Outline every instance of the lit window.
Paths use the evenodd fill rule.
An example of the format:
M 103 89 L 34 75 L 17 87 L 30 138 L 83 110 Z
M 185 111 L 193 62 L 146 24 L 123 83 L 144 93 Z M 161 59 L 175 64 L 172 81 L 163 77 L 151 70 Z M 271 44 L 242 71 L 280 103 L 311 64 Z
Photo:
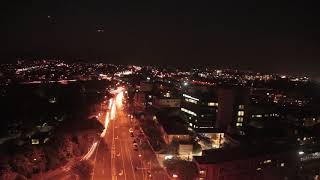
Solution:
M 236 123 L 237 128 L 238 127 L 242 126 L 242 123 Z
M 182 111 L 191 115 L 196 116 L 198 115 L 194 112 L 184 108 L 181 108 L 181 112 Z
M 197 101 L 193 99 L 186 98 L 185 101 L 188 102 L 192 103 L 197 104 Z
M 189 98 L 194 100 L 199 101 L 199 99 L 186 94 L 183 94 L 183 97 Z
M 201 175 L 205 175 L 206 173 L 206 171 L 204 170 L 200 170 L 199 173 Z
M 238 111 L 238 116 L 244 116 L 244 111 Z
M 269 160 L 265 160 L 264 163 L 265 164 L 271 163 L 273 161 Z
M 31 139 L 31 144 L 39 144 L 39 139 Z
M 244 105 L 240 105 L 237 107 L 241 110 L 245 109 L 244 108 Z
M 281 163 L 280 166 L 283 167 L 285 166 L 285 163 Z
M 211 106 L 218 107 L 218 103 L 214 102 L 210 102 L 209 101 L 208 106 Z
M 238 117 L 237 120 L 237 122 L 243 122 L 243 117 Z
M 189 123 L 189 126 L 192 127 L 194 125 L 191 123 Z
M 260 167 L 255 170 L 259 171 L 261 170 L 261 169 Z

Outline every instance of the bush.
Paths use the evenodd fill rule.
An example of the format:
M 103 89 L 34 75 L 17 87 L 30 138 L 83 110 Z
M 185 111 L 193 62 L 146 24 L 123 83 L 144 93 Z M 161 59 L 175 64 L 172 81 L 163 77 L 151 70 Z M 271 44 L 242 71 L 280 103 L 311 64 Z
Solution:
M 203 152 L 202 151 L 201 145 L 199 143 L 195 142 L 193 144 L 193 153 L 196 154 Z
M 93 170 L 93 166 L 92 162 L 88 160 L 83 160 L 85 161 L 80 161 L 75 164 L 72 168 L 73 173 L 79 176 L 81 180 L 89 180 L 91 178 Z

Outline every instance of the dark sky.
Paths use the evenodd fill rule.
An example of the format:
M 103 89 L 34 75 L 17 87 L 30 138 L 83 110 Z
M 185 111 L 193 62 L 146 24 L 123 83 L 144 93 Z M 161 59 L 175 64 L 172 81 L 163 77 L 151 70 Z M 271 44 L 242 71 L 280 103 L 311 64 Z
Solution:
M 196 65 L 204 66 L 231 67 L 264 71 L 288 72 L 298 74 L 320 75 L 320 47 L 319 22 L 320 12 L 316 5 L 305 1 L 273 1 L 217 0 L 203 1 L 199 0 L 187 1 L 155 1 L 151 0 L 141 3 L 135 0 L 127 1 L 94 0 L 78 1 L 66 0 L 62 1 L 52 0 L 5 1 L 1 3 L 0 56 L 2 62 L 19 57 L 63 57 L 68 59 L 101 60 L 112 63 L 149 64 Z M 100 29 L 105 32 L 96 32 Z

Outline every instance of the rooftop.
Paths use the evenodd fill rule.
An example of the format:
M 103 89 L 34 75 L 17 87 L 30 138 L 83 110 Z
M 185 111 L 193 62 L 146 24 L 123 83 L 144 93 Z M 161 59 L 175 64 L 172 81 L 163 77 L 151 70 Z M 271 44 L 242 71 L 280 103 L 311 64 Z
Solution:
M 182 123 L 183 121 L 179 116 L 173 115 L 168 115 L 163 112 L 162 113 L 158 113 L 157 117 L 158 121 L 162 126 L 165 131 L 168 135 L 185 135 L 190 133 L 185 125 Z
M 193 156 L 194 160 L 200 164 L 215 164 L 233 161 L 238 160 L 242 160 L 254 158 L 256 157 L 268 155 L 281 153 L 288 152 L 295 152 L 294 149 L 287 145 L 279 146 L 268 146 L 264 145 L 263 147 L 261 146 L 257 146 L 253 147 L 251 146 L 231 148 L 229 149 L 217 149 L 207 150 L 203 151 L 203 156 Z

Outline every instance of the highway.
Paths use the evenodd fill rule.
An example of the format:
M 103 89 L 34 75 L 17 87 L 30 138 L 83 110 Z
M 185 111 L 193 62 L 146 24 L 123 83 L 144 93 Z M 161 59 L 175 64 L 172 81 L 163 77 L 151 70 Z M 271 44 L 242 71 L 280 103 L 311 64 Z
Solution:
M 109 109 L 104 115 L 105 123 L 106 131 L 102 133 L 101 138 L 98 142 L 95 151 L 89 159 L 93 159 L 94 167 L 92 179 L 95 180 L 106 180 L 110 179 L 115 180 L 144 180 L 148 179 L 165 180 L 169 179 L 165 171 L 160 167 L 155 154 L 147 140 L 140 131 L 140 129 L 131 117 L 126 111 L 123 104 L 123 92 L 119 92 L 114 99 L 110 100 Z M 137 145 L 134 147 L 133 141 L 136 141 Z M 141 144 L 145 144 L 144 145 L 142 149 Z
M 117 96 L 109 100 L 109 106 L 105 112 L 99 113 L 98 120 L 104 125 L 105 129 L 101 134 L 99 139 L 95 140 L 86 154 L 49 173 L 49 172 L 43 175 L 42 174 L 34 178 L 39 180 L 46 179 L 61 179 L 65 180 L 74 179 L 78 179 L 77 175 L 73 174 L 71 168 L 75 161 L 89 160 L 93 160 L 93 171 L 91 180 L 146 180 L 150 179 L 157 180 L 168 180 L 170 179 L 167 173 L 159 164 L 157 160 L 156 155 L 147 139 L 135 119 L 132 118 L 132 115 L 127 113 L 126 109 L 127 105 L 122 103 L 126 101 L 124 100 L 123 91 L 117 90 L 115 94 Z M 137 145 L 135 147 L 134 142 L 135 141 Z

